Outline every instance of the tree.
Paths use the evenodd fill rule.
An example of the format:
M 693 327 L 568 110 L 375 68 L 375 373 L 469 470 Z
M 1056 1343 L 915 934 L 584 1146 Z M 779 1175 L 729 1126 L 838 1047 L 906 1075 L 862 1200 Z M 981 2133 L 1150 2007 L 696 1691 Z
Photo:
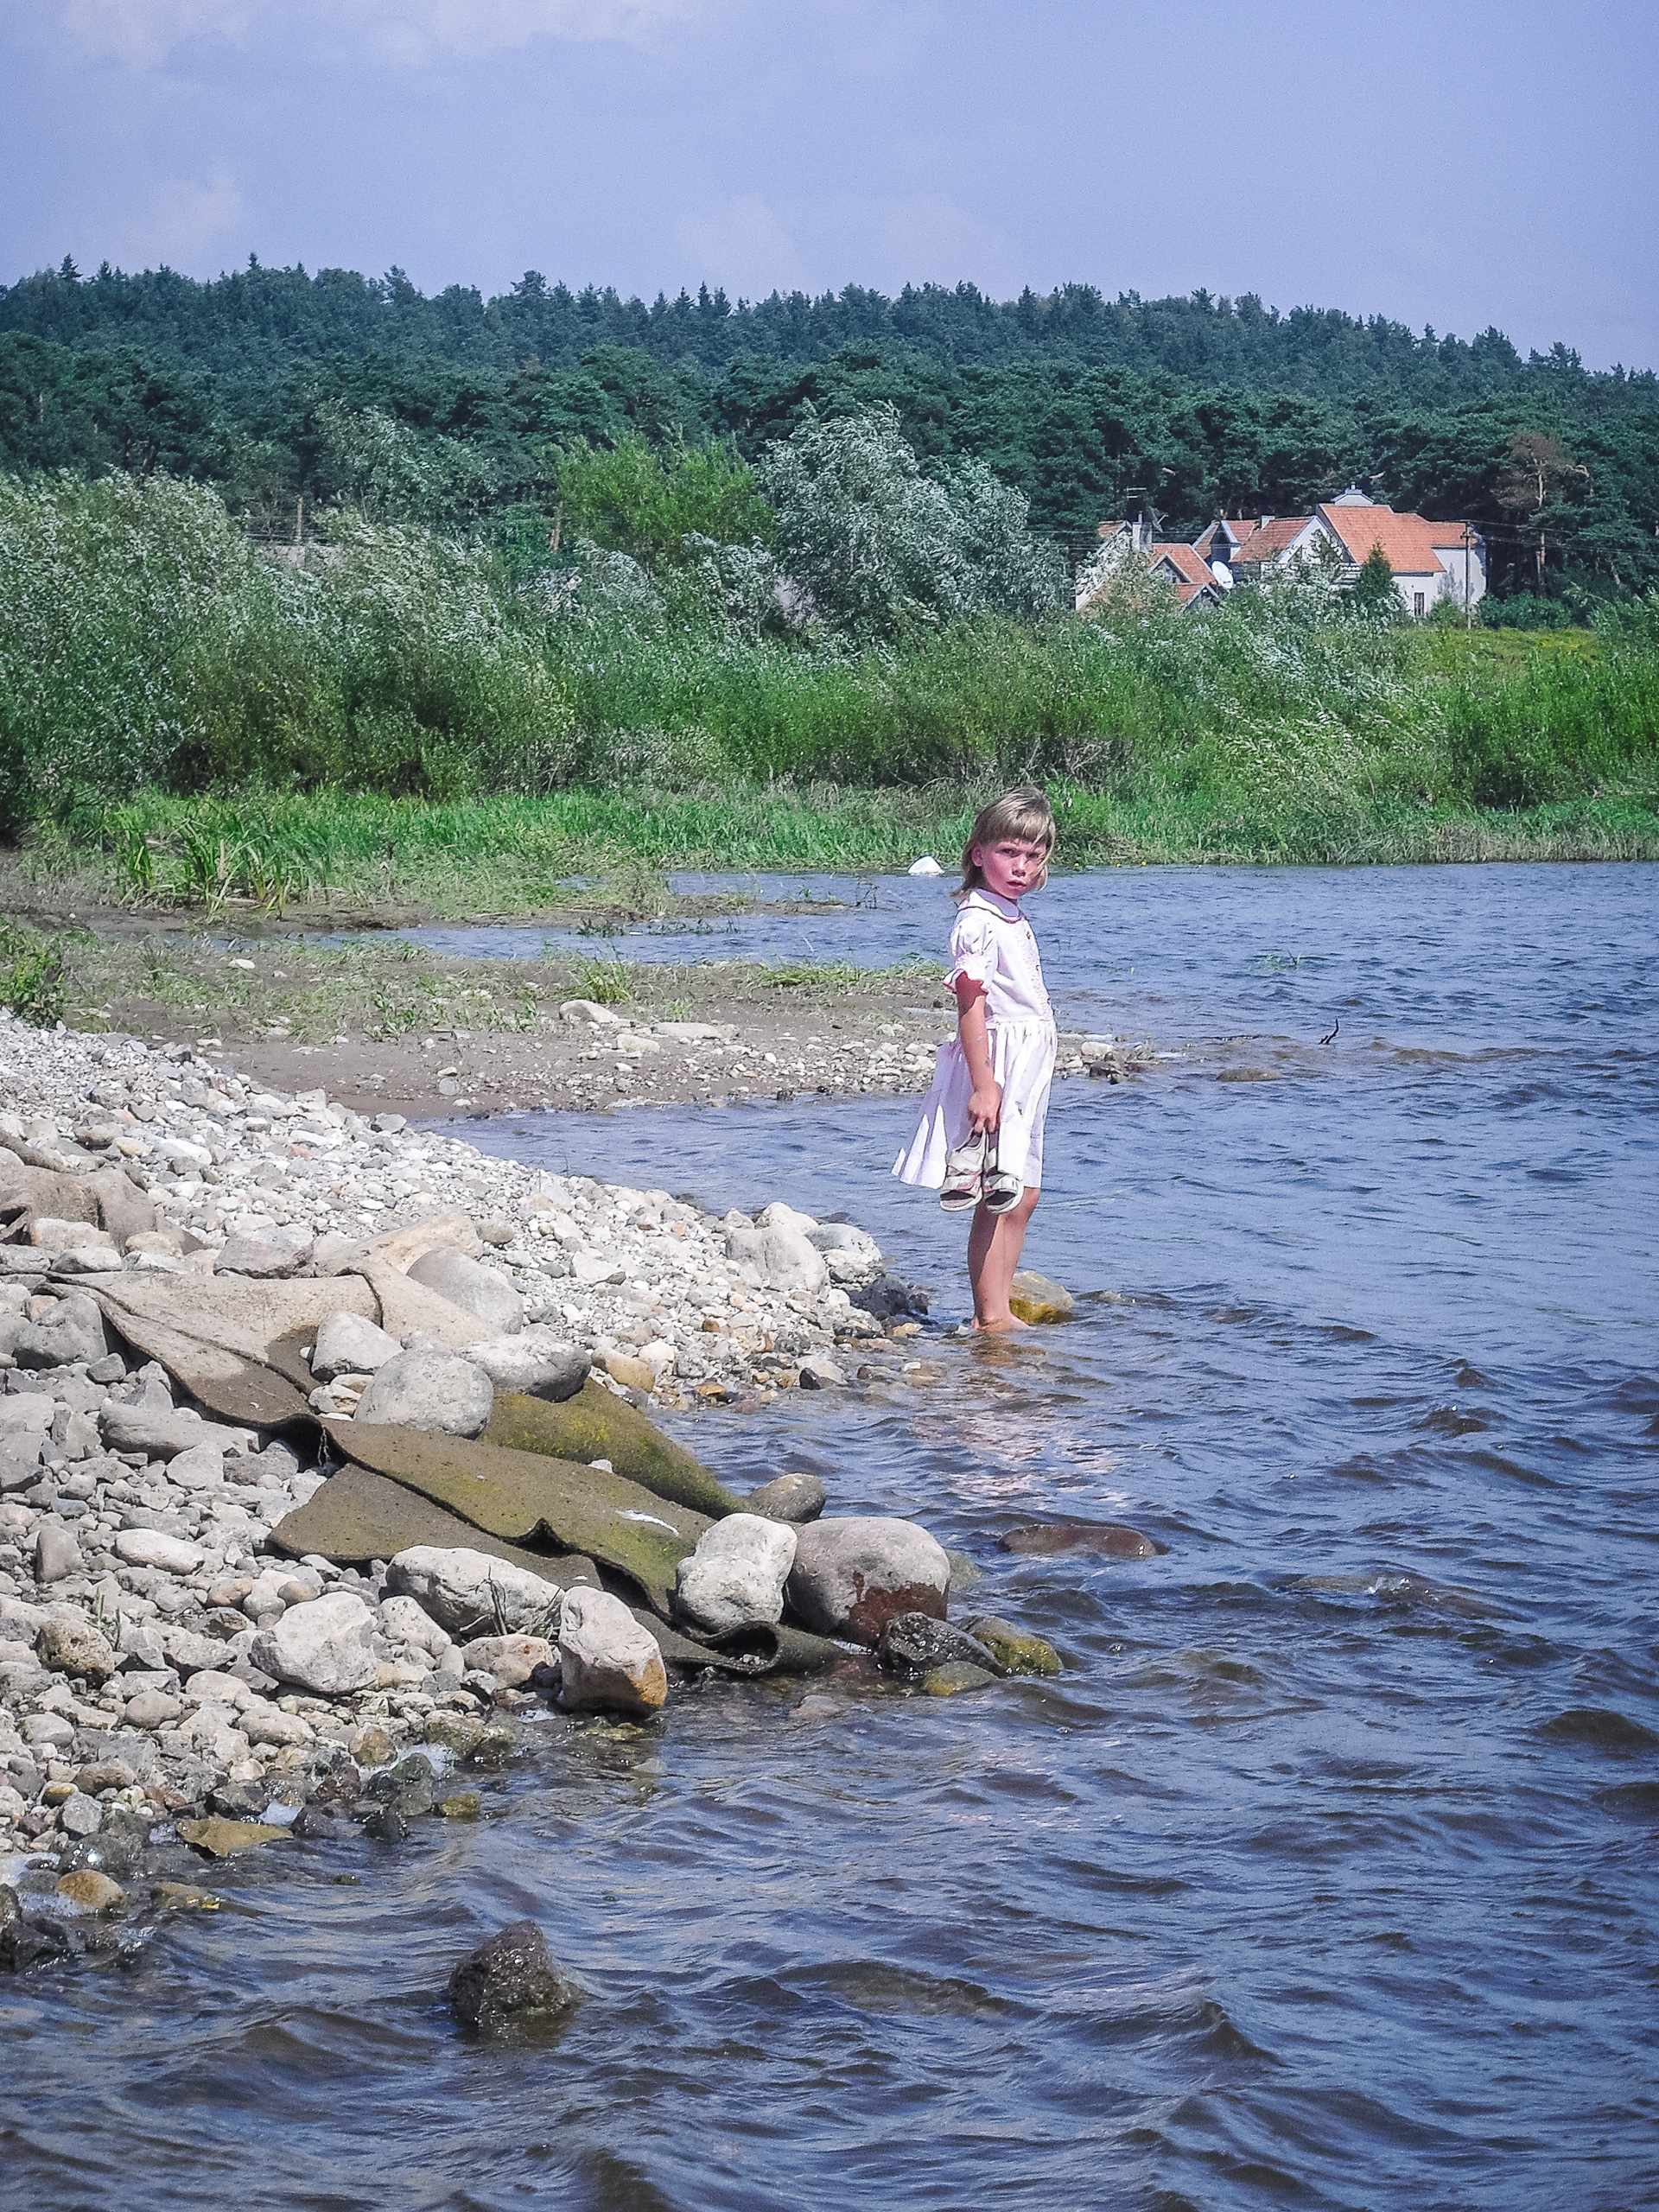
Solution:
M 717 444 L 692 448 L 675 444 L 660 454 L 637 434 L 627 434 L 611 450 L 597 450 L 583 440 L 567 448 L 557 459 L 556 480 L 564 529 L 608 550 L 625 552 L 650 569 L 681 565 L 690 558 L 703 558 L 708 544 L 764 543 L 770 535 L 771 519 L 755 472 L 728 447 Z
M 1526 513 L 1537 531 L 1535 555 L 1537 592 L 1543 596 L 1547 545 L 1546 525 L 1552 503 L 1559 501 L 1563 486 L 1575 478 L 1590 486 L 1589 470 L 1573 458 L 1560 441 L 1545 431 L 1524 430 L 1516 432 L 1510 440 L 1510 466 L 1496 488 L 1499 503 L 1511 511 Z
M 1380 543 L 1373 547 L 1360 567 L 1351 593 L 1351 604 L 1357 613 L 1374 618 L 1399 612 L 1401 603 L 1395 588 L 1394 570 Z
M 979 463 L 959 463 L 929 474 L 903 436 L 897 409 L 886 404 L 862 416 L 826 422 L 811 413 L 789 440 L 772 444 L 759 469 L 773 507 L 779 563 L 830 626 L 858 639 L 889 639 L 987 611 L 1031 614 L 1058 606 L 1063 571 L 1052 550 L 1031 538 L 1025 499 Z

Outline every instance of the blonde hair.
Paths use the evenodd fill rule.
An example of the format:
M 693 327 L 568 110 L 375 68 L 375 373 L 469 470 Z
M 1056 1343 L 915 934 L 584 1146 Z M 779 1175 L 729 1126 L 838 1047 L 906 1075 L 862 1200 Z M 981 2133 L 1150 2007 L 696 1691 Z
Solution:
M 979 810 L 964 845 L 962 856 L 963 879 L 955 896 L 959 898 L 982 886 L 982 873 L 973 859 L 974 850 L 1010 839 L 1044 847 L 1045 864 L 1036 888 L 1046 880 L 1048 858 L 1052 856 L 1058 837 L 1057 823 L 1046 796 L 1039 787 L 1026 784 L 1007 791 Z

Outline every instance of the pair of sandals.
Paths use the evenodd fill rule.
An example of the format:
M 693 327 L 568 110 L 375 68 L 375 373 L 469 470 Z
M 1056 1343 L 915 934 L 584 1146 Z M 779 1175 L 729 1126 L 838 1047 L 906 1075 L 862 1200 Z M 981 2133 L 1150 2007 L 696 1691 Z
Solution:
M 1020 1178 L 999 1166 L 997 1135 L 979 1131 L 947 1153 L 944 1179 L 938 1202 L 945 1211 L 966 1211 L 982 1204 L 989 1213 L 1001 1214 L 1010 1211 L 1020 1200 L 1024 1186 Z

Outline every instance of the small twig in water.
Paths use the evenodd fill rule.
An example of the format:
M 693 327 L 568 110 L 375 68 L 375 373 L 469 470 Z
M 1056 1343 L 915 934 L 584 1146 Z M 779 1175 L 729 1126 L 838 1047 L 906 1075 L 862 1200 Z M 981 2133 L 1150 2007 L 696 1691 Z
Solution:
M 1328 1045 L 1335 1039 L 1339 1032 L 1340 1021 L 1338 1017 L 1331 1031 L 1319 1040 L 1321 1045 Z

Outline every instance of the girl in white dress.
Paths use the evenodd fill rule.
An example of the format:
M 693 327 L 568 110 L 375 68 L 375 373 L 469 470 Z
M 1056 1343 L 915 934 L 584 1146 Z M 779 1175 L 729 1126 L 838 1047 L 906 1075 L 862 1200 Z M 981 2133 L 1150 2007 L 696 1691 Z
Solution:
M 1044 1127 L 1055 1058 L 1055 1027 L 1033 934 L 1018 901 L 1045 882 L 1058 831 L 1046 797 L 1033 785 L 1008 791 L 977 815 L 962 857 L 963 872 L 947 978 L 958 1006 L 957 1037 L 943 1045 L 916 1129 L 893 1170 L 905 1182 L 938 1189 L 946 1211 L 975 1209 L 968 1250 L 976 1328 L 1001 1332 L 1024 1326 L 1009 1310 L 1009 1292 L 1041 1182 Z

